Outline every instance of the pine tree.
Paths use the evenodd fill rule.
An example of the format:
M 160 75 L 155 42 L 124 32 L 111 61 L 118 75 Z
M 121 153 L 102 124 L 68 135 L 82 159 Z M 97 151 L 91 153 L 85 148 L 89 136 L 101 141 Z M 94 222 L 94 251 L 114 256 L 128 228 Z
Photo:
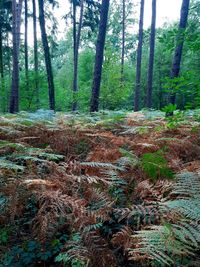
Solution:
M 10 113 L 15 113 L 19 111 L 19 58 L 20 38 L 21 18 L 22 4 L 22 0 L 19 0 L 19 2 L 15 1 L 17 0 L 12 0 L 12 26 L 13 46 L 13 61 L 12 80 L 11 88 L 10 101 L 10 105 L 9 109 Z
M 99 108 L 99 103 L 100 87 L 101 83 L 102 67 L 103 62 L 104 50 L 106 34 L 107 22 L 108 18 L 109 4 L 110 0 L 102 0 L 101 12 L 100 17 L 99 29 L 97 41 L 96 50 L 95 64 L 94 71 L 93 79 L 92 94 L 91 98 L 90 111 L 93 112 L 97 112 Z
M 53 75 L 52 66 L 51 61 L 50 50 L 49 48 L 47 36 L 45 23 L 44 8 L 44 0 L 38 0 L 39 10 L 39 18 L 41 33 L 41 35 L 43 46 L 45 61 L 47 76 L 48 83 L 49 97 L 49 106 L 50 110 L 55 110 L 55 93 Z
M 154 61 L 155 48 L 155 44 L 156 26 L 156 0 L 152 0 L 152 17 L 151 26 L 150 41 L 150 45 L 149 60 L 148 75 L 147 92 L 147 102 L 146 104 L 148 108 L 151 108 L 152 106 L 152 99 L 153 81 Z
M 140 9 L 140 13 L 139 30 L 139 36 L 137 54 L 137 58 L 136 75 L 136 81 L 135 90 L 134 107 L 134 111 L 138 111 L 140 107 L 140 93 L 141 87 L 140 89 L 141 77 L 141 72 L 142 54 L 142 50 L 143 36 L 143 32 L 144 14 L 144 8 L 145 0 L 141 0 Z
M 180 70 L 181 61 L 184 42 L 184 34 L 186 29 L 188 17 L 189 10 L 190 0 L 183 0 L 182 3 L 180 19 L 178 32 L 176 46 L 175 50 L 174 55 L 171 73 L 171 79 L 173 79 L 179 76 Z M 174 91 L 173 93 L 173 87 L 172 90 L 170 97 L 170 103 L 174 105 L 175 105 L 176 101 L 176 95 Z M 173 113 L 169 114 L 166 115 L 172 115 Z

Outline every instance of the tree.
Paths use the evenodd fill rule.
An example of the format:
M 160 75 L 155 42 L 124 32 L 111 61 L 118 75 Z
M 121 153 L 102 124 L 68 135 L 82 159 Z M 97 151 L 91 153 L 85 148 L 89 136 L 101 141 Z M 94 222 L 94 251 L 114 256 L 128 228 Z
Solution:
M 3 55 L 3 32 L 4 20 L 4 16 L 3 1 L 0 1 L 0 76 L 1 84 L 0 91 L 1 89 L 0 94 L 2 102 L 3 100 L 3 95 L 5 87 L 4 84 L 4 72 Z M 1 103 L 3 107 L 4 104 L 5 103 Z
M 73 93 L 74 93 L 72 110 L 74 111 L 77 109 L 77 105 L 76 94 L 78 90 L 78 58 L 80 42 L 81 32 L 83 20 L 84 2 L 84 0 L 81 0 L 80 3 L 80 14 L 78 30 L 77 32 L 76 25 L 76 5 L 77 5 L 76 1 L 73 1 L 73 38 L 74 60 L 74 69 L 73 86 Z
M 39 20 L 41 32 L 41 35 L 43 46 L 45 61 L 46 70 L 47 74 L 48 85 L 49 95 L 49 107 L 51 110 L 55 110 L 55 93 L 53 75 L 52 66 L 51 61 L 50 50 L 49 48 L 47 36 L 45 24 L 44 7 L 44 0 L 38 0 L 39 12 Z
M 12 26 L 13 46 L 13 61 L 12 80 L 11 88 L 10 101 L 10 105 L 9 109 L 11 113 L 15 113 L 19 111 L 19 58 L 20 38 L 21 16 L 22 6 L 22 0 L 19 0 L 19 2 L 15 1 L 17 0 L 12 0 Z
M 134 107 L 134 111 L 138 111 L 140 107 L 140 94 L 141 72 L 142 54 L 143 33 L 144 12 L 144 6 L 145 0 L 141 0 L 140 9 L 140 13 L 139 30 L 139 36 L 137 53 L 137 57 L 136 74 L 136 81 L 135 90 Z
M 39 96 L 39 88 L 38 71 L 38 51 L 37 34 L 37 24 L 36 9 L 36 5 L 35 0 L 32 0 L 33 16 L 33 31 L 34 49 L 34 77 L 36 98 L 36 104 L 37 110 L 39 107 L 39 101 L 40 103 Z
M 93 79 L 92 93 L 91 97 L 90 112 L 94 112 L 98 111 L 99 107 L 99 98 L 101 81 L 102 69 L 105 42 L 106 34 L 107 22 L 108 18 L 109 4 L 110 0 L 102 0 L 102 3 L 100 17 L 99 30 L 97 39 L 96 50 L 95 63 Z
M 182 3 L 180 19 L 178 32 L 176 45 L 174 55 L 171 73 L 171 79 L 177 78 L 179 75 L 180 71 L 180 67 L 182 55 L 183 48 L 184 42 L 184 36 L 187 24 L 189 10 L 190 0 L 183 0 Z M 171 104 L 175 105 L 176 101 L 176 94 L 177 93 L 173 92 L 173 88 L 171 89 L 170 102 Z M 174 114 L 172 113 L 168 114 L 170 115 Z
M 28 95 L 29 85 L 29 74 L 28 57 L 28 0 L 24 0 L 24 23 L 25 25 L 24 40 L 25 58 L 25 75 L 26 91 Z
M 122 44 L 121 59 L 121 82 L 123 82 L 124 76 L 124 65 L 125 49 L 125 36 L 126 26 L 125 22 L 126 16 L 126 9 L 125 0 L 123 0 L 122 3 Z
M 146 103 L 148 108 L 151 108 L 152 106 L 152 98 L 153 80 L 154 63 L 155 45 L 156 25 L 156 0 L 152 0 L 152 16 L 151 27 L 150 40 L 150 44 L 149 61 L 148 74 L 147 91 L 147 101 Z

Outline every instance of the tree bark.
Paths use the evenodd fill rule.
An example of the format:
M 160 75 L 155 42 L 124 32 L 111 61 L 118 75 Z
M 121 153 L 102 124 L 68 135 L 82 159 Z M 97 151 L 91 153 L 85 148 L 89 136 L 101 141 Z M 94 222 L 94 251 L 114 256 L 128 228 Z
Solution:
M 19 56 L 20 38 L 20 34 L 21 18 L 22 4 L 22 0 L 20 0 L 17 4 L 16 0 L 12 0 L 12 25 L 13 45 L 13 61 L 12 80 L 11 88 L 10 101 L 10 105 L 9 109 L 10 113 L 15 113 L 19 111 Z
M 189 10 L 190 0 L 183 0 L 182 3 L 180 19 L 179 26 L 179 30 L 177 38 L 177 42 L 175 50 L 174 55 L 171 73 L 171 79 L 173 79 L 179 76 L 180 71 L 180 67 L 182 55 L 184 40 L 184 35 L 187 24 Z M 174 105 L 175 105 L 176 101 L 176 95 L 174 91 L 173 93 L 173 87 L 172 90 L 170 97 L 170 103 Z M 173 115 L 173 112 L 172 114 L 169 115 Z
M 156 26 L 156 0 L 152 0 L 152 15 L 151 28 L 150 41 L 150 45 L 149 62 L 148 75 L 147 92 L 147 102 L 146 104 L 148 108 L 151 108 L 152 106 L 152 99 L 153 83 L 153 79 L 154 63 L 155 45 Z
M 37 34 L 37 24 L 36 9 L 36 5 L 35 0 L 32 0 L 33 14 L 33 30 L 34 48 L 34 76 L 36 99 L 36 108 L 39 109 L 40 102 L 39 97 L 39 88 L 38 71 L 38 51 Z
M 49 106 L 50 110 L 55 110 L 55 93 L 52 68 L 51 62 L 50 51 L 49 47 L 48 42 L 46 31 L 45 23 L 44 10 L 44 0 L 38 0 L 39 10 L 39 19 L 41 32 L 41 36 L 42 40 L 44 53 L 46 70 L 47 74 L 48 85 L 49 95 Z
M 3 57 L 3 44 L 2 29 L 0 25 L 0 74 L 1 86 L 0 90 L 1 89 L 0 95 L 1 99 L 1 103 L 3 108 L 2 107 L 2 111 L 5 111 L 4 95 L 5 91 L 4 93 L 5 86 L 4 81 L 4 72 Z
M 0 26 L 0 71 L 1 79 L 5 78 L 4 77 L 4 73 L 3 60 L 3 45 L 2 41 L 3 43 L 2 30 Z
M 24 41 L 25 57 L 25 79 L 26 87 L 26 91 L 28 95 L 28 101 L 30 97 L 29 94 L 29 75 L 28 58 L 28 3 L 27 1 L 29 0 L 24 0 L 24 7 L 25 11 L 24 16 L 25 29 L 24 36 Z
M 75 111 L 77 108 L 76 93 L 78 88 L 77 87 L 77 75 L 76 60 L 77 62 L 76 55 L 76 43 L 77 39 L 76 32 L 76 1 L 72 1 L 73 15 L 72 14 L 73 18 L 73 98 L 72 111 Z
M 75 111 L 77 110 L 77 103 L 76 96 L 78 89 L 78 66 L 79 52 L 80 40 L 82 27 L 83 19 L 84 4 L 84 0 L 81 0 L 80 5 L 80 14 L 78 30 L 77 32 L 76 25 L 76 6 L 74 2 L 73 5 L 73 30 L 74 48 L 74 68 L 73 87 L 73 95 L 74 93 L 73 99 L 73 103 L 72 110 Z
M 143 33 L 144 14 L 144 6 L 145 0 L 141 0 L 140 11 L 139 31 L 139 37 L 137 53 L 137 57 L 136 74 L 136 82 L 135 89 L 134 106 L 134 111 L 138 111 L 140 108 L 140 95 L 141 73 L 142 54 Z
M 106 34 L 107 22 L 108 18 L 109 4 L 110 0 L 102 0 L 101 12 L 100 17 L 99 29 L 97 41 L 96 50 L 95 65 L 94 69 L 93 82 L 91 99 L 90 110 L 92 112 L 97 112 L 99 108 L 99 99 L 101 80 L 102 72 L 102 68 L 104 53 L 105 42 Z
M 0 21 L 0 73 L 1 79 L 2 81 L 4 77 L 4 73 L 3 58 L 3 33 L 2 24 Z M 3 2 L 1 0 L 0 5 L 0 9 L 2 9 Z
M 125 50 L 125 32 L 126 28 L 125 21 L 126 12 L 125 8 L 126 8 L 125 4 L 125 0 L 123 0 L 122 7 L 122 44 L 121 59 L 121 83 L 123 83 L 124 79 L 124 66 Z

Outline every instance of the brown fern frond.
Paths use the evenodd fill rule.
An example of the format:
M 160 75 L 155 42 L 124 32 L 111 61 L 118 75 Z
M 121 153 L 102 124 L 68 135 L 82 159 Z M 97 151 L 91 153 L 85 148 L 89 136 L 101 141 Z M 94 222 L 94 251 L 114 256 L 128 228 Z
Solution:
M 124 248 L 125 249 L 129 248 L 130 246 L 131 236 L 133 233 L 132 229 L 130 227 L 126 226 L 122 228 L 121 231 L 120 231 L 113 235 L 112 240 L 112 244 L 115 246 L 119 246 Z

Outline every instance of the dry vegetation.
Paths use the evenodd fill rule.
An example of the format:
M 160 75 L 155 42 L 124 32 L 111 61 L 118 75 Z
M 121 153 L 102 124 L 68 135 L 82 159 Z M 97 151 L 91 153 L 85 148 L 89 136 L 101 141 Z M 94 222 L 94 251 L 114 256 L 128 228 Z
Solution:
M 32 120 L 25 114 L 18 116 L 5 116 L 0 118 L 0 232 L 0 266 L 16 267 L 21 266 L 99 266 L 200 266 L 198 257 L 200 238 L 200 138 L 200 123 L 194 117 L 174 118 L 168 121 L 158 115 L 140 112 L 132 114 L 116 113 L 100 113 L 95 116 L 58 115 L 51 121 L 41 121 L 37 118 Z

